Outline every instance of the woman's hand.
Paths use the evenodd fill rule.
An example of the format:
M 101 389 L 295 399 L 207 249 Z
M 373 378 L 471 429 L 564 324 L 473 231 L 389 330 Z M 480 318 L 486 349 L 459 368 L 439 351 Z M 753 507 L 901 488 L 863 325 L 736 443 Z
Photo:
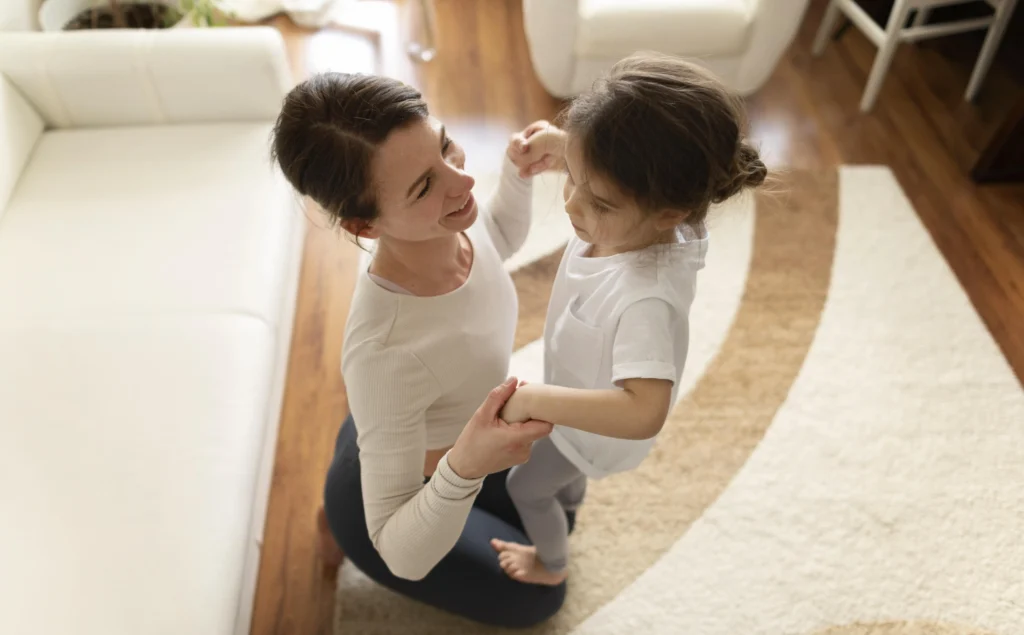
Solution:
M 452 449 L 448 452 L 448 464 L 458 476 L 468 479 L 480 478 L 525 462 L 529 457 L 533 442 L 548 435 L 552 428 L 551 424 L 538 421 L 527 421 L 508 424 L 497 416 L 499 412 L 517 388 L 517 379 L 511 378 L 492 390 L 463 430 Z
M 560 169 L 564 164 L 566 132 L 544 120 L 539 120 L 529 125 L 522 131 L 512 135 L 507 151 L 509 157 L 519 170 L 519 177 L 526 178 L 550 169 Z
M 528 421 L 532 419 L 530 412 L 531 408 L 530 404 L 530 400 L 535 390 L 535 386 L 528 386 L 526 381 L 519 381 L 517 389 L 506 402 L 500 412 L 499 417 L 503 420 L 509 423 L 516 423 Z

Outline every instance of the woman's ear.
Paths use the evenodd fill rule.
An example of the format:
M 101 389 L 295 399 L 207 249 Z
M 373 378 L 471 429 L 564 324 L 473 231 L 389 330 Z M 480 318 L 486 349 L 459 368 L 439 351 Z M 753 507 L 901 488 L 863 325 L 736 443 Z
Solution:
M 343 229 L 350 234 L 358 238 L 364 238 L 374 240 L 380 237 L 380 233 L 372 222 L 369 222 L 362 219 L 344 219 L 339 223 Z
M 685 211 L 674 209 L 664 209 L 659 211 L 656 217 L 656 227 L 663 232 L 674 228 L 685 222 L 691 213 Z

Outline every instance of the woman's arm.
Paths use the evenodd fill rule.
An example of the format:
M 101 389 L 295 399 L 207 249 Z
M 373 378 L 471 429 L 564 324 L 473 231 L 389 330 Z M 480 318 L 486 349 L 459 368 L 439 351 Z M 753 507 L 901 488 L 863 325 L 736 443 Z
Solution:
M 562 130 L 545 121 L 538 121 L 531 124 L 521 132 L 512 136 L 503 161 L 501 178 L 498 186 L 485 206 L 483 215 L 490 235 L 502 259 L 506 260 L 521 248 L 529 233 L 532 211 L 532 177 L 546 170 L 559 169 L 564 165 L 565 141 L 566 135 Z
M 547 421 L 553 424 L 583 430 L 604 436 L 626 439 L 649 439 L 659 434 L 668 414 L 673 382 L 659 379 L 628 379 L 623 381 L 623 389 L 578 389 L 539 384 L 530 384 L 520 387 L 506 405 L 501 416 L 510 422 L 531 419 Z
M 523 245 L 529 232 L 532 212 L 532 179 L 519 176 L 519 170 L 507 155 L 503 160 L 501 176 L 497 187 L 484 206 L 482 216 L 489 234 L 502 260 L 506 260 L 516 253 Z
M 411 353 L 369 343 L 351 350 L 346 357 L 346 388 L 358 434 L 362 488 L 367 528 L 372 542 L 393 575 L 410 580 L 421 580 L 453 547 L 462 531 L 482 482 L 482 478 L 465 479 L 456 474 L 444 456 L 429 482 L 423 485 L 423 469 L 426 450 L 425 411 L 439 394 L 438 384 L 426 367 Z

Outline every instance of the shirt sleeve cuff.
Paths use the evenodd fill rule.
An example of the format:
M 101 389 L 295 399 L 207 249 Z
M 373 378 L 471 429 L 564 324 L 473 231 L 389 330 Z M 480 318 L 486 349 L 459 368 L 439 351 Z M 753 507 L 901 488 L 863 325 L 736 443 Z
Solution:
M 433 478 L 430 481 L 431 485 L 440 497 L 453 500 L 459 500 L 474 496 L 479 492 L 484 478 L 466 479 L 459 476 L 450 466 L 448 462 L 448 453 L 446 453 L 439 462 Z
M 612 370 L 612 382 L 617 385 L 627 379 L 658 379 L 670 381 L 674 384 L 678 379 L 675 367 L 671 364 L 663 362 L 632 362 L 616 365 Z
M 502 173 L 502 180 L 509 184 L 513 184 L 522 188 L 531 186 L 533 177 L 528 177 L 524 178 L 519 176 L 519 168 L 513 162 L 507 153 L 503 156 Z

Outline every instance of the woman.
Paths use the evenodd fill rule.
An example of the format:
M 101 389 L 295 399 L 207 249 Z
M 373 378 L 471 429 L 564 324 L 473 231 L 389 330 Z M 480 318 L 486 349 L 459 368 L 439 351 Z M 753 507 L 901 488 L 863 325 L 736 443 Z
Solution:
M 407 596 L 484 623 L 522 628 L 546 620 L 562 606 L 566 586 L 545 587 L 516 583 L 503 573 L 489 540 L 525 541 L 521 521 L 505 490 L 506 470 L 527 460 L 532 442 L 549 434 L 551 425 L 536 421 L 507 425 L 497 414 L 517 387 L 515 379 L 506 380 L 517 314 L 516 290 L 502 264 L 525 240 L 530 224 L 531 176 L 551 166 L 556 159 L 543 148 L 552 138 L 539 121 L 512 140 L 497 191 L 480 211 L 472 193 L 474 180 L 464 172 L 465 154 L 430 113 L 419 92 L 401 83 L 384 77 L 326 73 L 300 84 L 288 94 L 274 131 L 273 154 L 292 186 L 319 203 L 329 218 L 352 235 L 378 241 L 371 265 L 359 275 L 346 329 L 342 366 L 352 414 L 341 427 L 324 491 L 324 522 L 345 555 L 373 580 Z

